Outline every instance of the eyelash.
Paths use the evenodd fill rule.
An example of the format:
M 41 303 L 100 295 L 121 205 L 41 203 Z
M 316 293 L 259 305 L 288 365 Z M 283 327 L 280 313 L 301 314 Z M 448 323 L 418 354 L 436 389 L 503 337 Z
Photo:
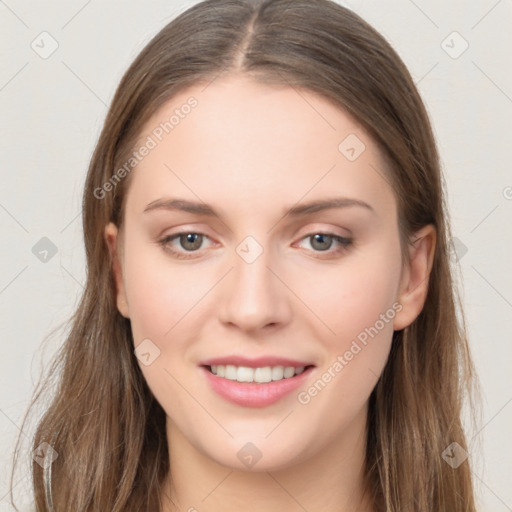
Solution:
M 353 242 L 353 239 L 342 237 L 333 233 L 325 232 L 315 232 L 304 236 L 301 240 L 309 239 L 316 235 L 321 235 L 331 237 L 333 241 L 339 244 L 338 248 L 334 250 L 328 249 L 324 251 L 317 251 L 313 250 L 311 251 L 320 254 L 337 255 L 346 252 Z M 169 243 L 174 240 L 179 238 L 183 235 L 193 234 L 201 236 L 205 238 L 209 238 L 208 236 L 200 232 L 188 231 L 183 231 L 165 237 L 158 242 L 165 250 L 169 252 L 175 257 L 179 259 L 193 259 L 197 256 L 186 256 L 187 253 L 191 255 L 200 251 L 201 250 L 181 252 L 170 248 Z

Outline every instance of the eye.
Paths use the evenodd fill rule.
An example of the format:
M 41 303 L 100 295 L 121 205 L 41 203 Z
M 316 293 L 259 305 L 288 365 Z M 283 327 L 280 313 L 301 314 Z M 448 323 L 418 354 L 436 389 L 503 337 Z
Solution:
M 329 254 L 337 254 L 346 251 L 348 247 L 352 244 L 352 240 L 341 236 L 330 233 L 314 233 L 303 238 L 302 240 L 308 240 L 310 245 L 313 249 L 314 252 L 326 252 Z M 331 248 L 337 244 L 337 246 L 334 250 L 330 251 Z
M 179 258 L 185 258 L 196 257 L 187 255 L 187 253 L 191 253 L 198 252 L 202 247 L 204 240 L 208 239 L 208 237 L 202 233 L 190 232 L 182 232 L 164 237 L 159 243 L 167 250 Z M 175 241 L 181 249 L 177 248 L 175 244 L 171 243 Z
M 203 249 L 203 242 L 210 239 L 208 236 L 201 233 L 193 232 L 180 232 L 165 237 L 159 241 L 160 245 L 178 259 L 188 259 L 200 256 L 192 253 L 200 253 L 200 249 Z M 336 255 L 346 251 L 348 247 L 352 244 L 352 240 L 332 233 L 323 233 L 322 232 L 309 234 L 300 241 L 308 240 L 313 252 L 318 253 L 324 253 L 328 255 Z M 335 246 L 334 250 L 330 249 Z

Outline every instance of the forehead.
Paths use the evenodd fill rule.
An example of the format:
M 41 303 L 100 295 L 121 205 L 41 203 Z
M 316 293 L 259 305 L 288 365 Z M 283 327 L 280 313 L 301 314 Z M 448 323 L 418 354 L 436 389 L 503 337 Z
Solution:
M 358 122 L 330 101 L 310 91 L 293 87 L 261 84 L 243 76 L 230 76 L 205 84 L 197 84 L 177 94 L 159 109 L 143 127 L 138 144 L 152 147 L 134 168 L 126 205 L 140 212 L 150 202 L 165 195 L 180 195 L 195 200 L 199 198 L 218 206 L 259 207 L 280 202 L 293 204 L 302 198 L 313 199 L 327 195 L 352 196 L 388 209 L 394 206 L 394 196 L 385 177 L 386 172 L 378 147 Z

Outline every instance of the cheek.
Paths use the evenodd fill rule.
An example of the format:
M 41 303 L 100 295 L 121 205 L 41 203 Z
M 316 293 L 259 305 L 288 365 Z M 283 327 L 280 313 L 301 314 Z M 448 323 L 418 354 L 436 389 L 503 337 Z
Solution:
M 317 292 L 311 296 L 318 311 L 322 313 L 322 320 L 331 330 L 322 336 L 326 353 L 323 364 L 318 370 L 315 382 L 298 396 L 298 401 L 311 412 L 315 411 L 321 417 L 328 413 L 333 423 L 340 424 L 355 416 L 368 399 L 386 363 L 390 351 L 393 333 L 393 319 L 401 307 L 396 301 L 396 293 L 400 272 L 400 259 L 399 248 L 391 244 L 382 246 L 370 256 L 363 258 L 355 258 L 341 270 L 332 273 L 325 283 L 322 293 Z
M 323 269 L 321 277 L 315 272 L 303 273 L 307 276 L 295 281 L 300 284 L 294 289 L 324 325 L 325 339 L 330 340 L 341 349 L 346 343 L 377 323 L 377 329 L 385 331 L 389 334 L 392 330 L 392 322 L 388 319 L 396 314 L 394 307 L 400 272 L 400 255 L 398 249 L 392 245 L 388 247 L 382 246 L 363 255 L 355 255 L 338 265 Z M 381 315 L 385 315 L 383 326 Z M 329 339 L 328 332 L 332 333 Z
M 351 398 L 366 397 L 370 393 L 384 367 L 390 350 L 393 331 L 393 320 L 400 306 L 396 301 L 396 291 L 400 273 L 400 259 L 399 248 L 391 244 L 381 244 L 379 248 L 349 260 L 338 269 L 333 269 L 325 280 L 321 293 L 316 287 L 316 292 L 310 297 L 324 324 L 329 327 L 329 331 L 325 329 L 322 337 L 327 355 L 321 370 L 331 372 L 322 380 L 336 382 L 332 387 L 332 392 L 336 393 L 341 399 L 350 401 L 350 397 L 342 396 L 348 388 L 357 393 Z
M 198 383 L 195 364 L 190 364 L 190 349 L 201 337 L 201 331 L 204 325 L 205 308 L 209 308 L 208 313 L 216 312 L 211 305 L 212 300 L 210 294 L 218 278 L 213 268 L 206 266 L 200 268 L 184 265 L 171 264 L 163 250 L 160 252 L 153 247 L 143 248 L 143 242 L 135 243 L 127 250 L 125 260 L 126 288 L 134 346 L 138 347 L 149 340 L 156 348 L 150 345 L 158 355 L 151 364 L 146 366 L 139 360 L 139 365 L 151 390 L 166 412 L 173 417 L 190 406 L 190 393 L 199 393 L 200 389 L 194 388 Z M 186 390 L 182 387 L 182 383 L 187 383 Z
M 127 251 L 125 260 L 126 288 L 134 346 L 148 346 L 148 340 L 155 345 L 150 344 L 151 362 L 147 365 L 139 358 L 139 366 L 152 393 L 169 416 L 181 419 L 186 410 L 188 417 L 201 416 L 201 411 L 191 407 L 190 393 L 195 397 L 201 390 L 196 388 L 197 382 L 194 373 L 195 369 L 183 363 L 187 358 L 187 348 L 191 339 L 197 339 L 199 323 L 194 320 L 200 312 L 201 299 L 211 286 L 210 279 L 203 280 L 198 273 L 181 271 L 175 265 L 171 270 L 164 257 L 155 255 L 155 251 L 145 251 L 134 244 L 132 252 Z M 183 386 L 186 382 L 186 391 Z
M 135 345 L 143 338 L 154 338 L 162 341 L 171 338 L 182 320 L 188 315 L 193 313 L 193 306 L 200 301 L 201 296 L 207 291 L 206 283 L 202 284 L 198 273 L 193 274 L 189 272 L 180 270 L 176 265 L 171 269 L 162 250 L 162 255 L 158 254 L 154 248 L 146 249 L 137 248 L 135 243 L 131 252 L 127 251 L 125 261 L 126 291 Z

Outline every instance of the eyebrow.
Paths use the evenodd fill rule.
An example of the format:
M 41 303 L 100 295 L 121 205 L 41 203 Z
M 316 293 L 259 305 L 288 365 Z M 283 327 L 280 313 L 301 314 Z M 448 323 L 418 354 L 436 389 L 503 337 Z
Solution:
M 298 217 L 325 210 L 357 206 L 366 209 L 374 214 L 376 213 L 373 207 L 364 201 L 357 199 L 342 197 L 336 197 L 320 200 L 315 200 L 305 203 L 295 205 L 286 210 L 284 216 Z M 194 214 L 221 218 L 214 208 L 206 203 L 174 198 L 163 198 L 150 202 L 143 211 L 146 213 L 157 210 L 173 210 L 182 211 Z

